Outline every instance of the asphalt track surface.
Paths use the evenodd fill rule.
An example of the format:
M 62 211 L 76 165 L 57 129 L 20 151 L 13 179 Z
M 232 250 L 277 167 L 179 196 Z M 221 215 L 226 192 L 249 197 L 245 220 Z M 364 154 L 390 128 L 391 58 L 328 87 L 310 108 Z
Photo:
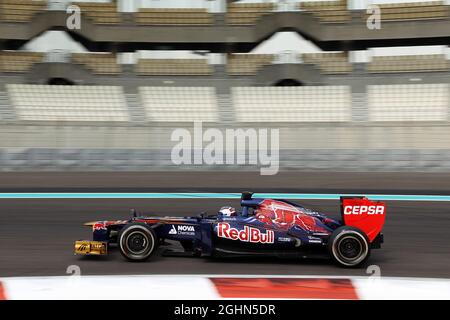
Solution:
M 83 274 L 256 274 L 303 275 L 366 275 L 366 268 L 348 269 L 338 267 L 327 260 L 246 258 L 220 259 L 168 257 L 157 256 L 144 263 L 132 263 L 125 261 L 117 250 L 105 257 L 81 257 L 73 255 L 73 241 L 77 239 L 90 239 L 90 229 L 81 225 L 85 221 L 129 218 L 131 208 L 149 214 L 182 216 L 187 215 L 195 216 L 201 212 L 215 213 L 220 206 L 227 204 L 238 206 L 238 201 L 217 199 L 0 199 L 0 276 L 47 276 L 66 275 L 67 266 L 78 265 Z M 197 172 L 184 173 L 170 172 L 160 173 L 0 173 L 0 192 L 157 192 L 239 192 L 245 190 L 261 192 L 293 192 L 400 194 L 433 194 L 450 195 L 450 174 L 374 173 L 282 173 L 276 176 L 264 177 L 248 172 L 214 174 Z M 383 276 L 450 278 L 450 202 L 431 202 L 387 201 L 387 218 L 384 230 L 385 242 L 382 249 L 374 250 L 368 264 L 379 265 Z M 339 209 L 337 201 L 319 200 L 300 201 L 306 206 L 337 217 Z

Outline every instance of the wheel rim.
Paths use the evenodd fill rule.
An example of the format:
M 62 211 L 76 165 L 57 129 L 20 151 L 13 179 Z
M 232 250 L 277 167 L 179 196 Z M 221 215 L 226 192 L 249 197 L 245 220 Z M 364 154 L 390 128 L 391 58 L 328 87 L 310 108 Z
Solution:
M 350 231 L 351 232 L 345 232 L 340 235 L 336 238 L 332 249 L 334 257 L 342 264 L 348 266 L 353 266 L 357 265 L 365 259 L 368 253 L 369 249 L 367 241 L 358 233 Z
M 143 233 L 139 231 L 136 231 L 129 234 L 126 239 L 127 246 L 131 254 L 137 255 L 141 254 L 146 251 L 148 243 L 148 241 L 147 236 Z
M 126 257 L 132 260 L 145 260 L 153 251 L 155 247 L 155 239 L 151 232 L 147 228 L 146 226 L 137 225 L 124 232 L 119 241 L 121 253 Z
M 356 239 L 352 237 L 347 237 L 342 239 L 339 243 L 338 248 L 340 255 L 344 258 L 349 260 L 353 260 L 358 257 L 361 253 L 362 249 L 361 243 Z

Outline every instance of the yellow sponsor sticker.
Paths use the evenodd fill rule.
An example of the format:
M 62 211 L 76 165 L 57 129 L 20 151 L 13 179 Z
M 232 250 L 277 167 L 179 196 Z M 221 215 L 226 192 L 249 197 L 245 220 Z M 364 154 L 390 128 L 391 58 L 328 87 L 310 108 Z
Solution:
M 75 242 L 75 254 L 90 255 L 103 255 L 107 254 L 107 242 L 93 241 L 89 241 L 81 240 Z

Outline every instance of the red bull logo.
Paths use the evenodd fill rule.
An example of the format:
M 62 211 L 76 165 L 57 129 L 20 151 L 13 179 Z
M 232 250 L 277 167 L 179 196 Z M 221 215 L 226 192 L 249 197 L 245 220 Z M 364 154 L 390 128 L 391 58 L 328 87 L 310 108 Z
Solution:
M 274 243 L 274 232 L 271 230 L 267 230 L 265 233 L 258 229 L 252 227 L 246 226 L 241 230 L 231 227 L 229 223 L 218 223 L 217 228 L 217 233 L 218 237 L 234 240 L 239 240 L 243 242 L 258 243 Z

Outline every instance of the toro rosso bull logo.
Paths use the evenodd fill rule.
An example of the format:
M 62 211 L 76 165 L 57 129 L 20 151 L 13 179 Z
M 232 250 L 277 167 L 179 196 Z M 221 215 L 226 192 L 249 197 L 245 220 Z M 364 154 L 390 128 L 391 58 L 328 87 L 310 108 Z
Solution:
M 101 231 L 107 230 L 106 223 L 98 222 L 94 224 L 93 225 L 92 227 L 93 231 L 98 231 L 103 230 Z
M 239 230 L 235 228 L 231 227 L 229 223 L 218 223 L 217 228 L 217 236 L 223 238 L 234 240 L 239 240 L 243 242 L 258 243 L 267 243 L 269 244 L 274 243 L 274 233 L 272 230 L 268 230 L 264 233 L 259 230 L 258 228 L 254 228 L 249 226 L 245 226 L 243 230 Z

